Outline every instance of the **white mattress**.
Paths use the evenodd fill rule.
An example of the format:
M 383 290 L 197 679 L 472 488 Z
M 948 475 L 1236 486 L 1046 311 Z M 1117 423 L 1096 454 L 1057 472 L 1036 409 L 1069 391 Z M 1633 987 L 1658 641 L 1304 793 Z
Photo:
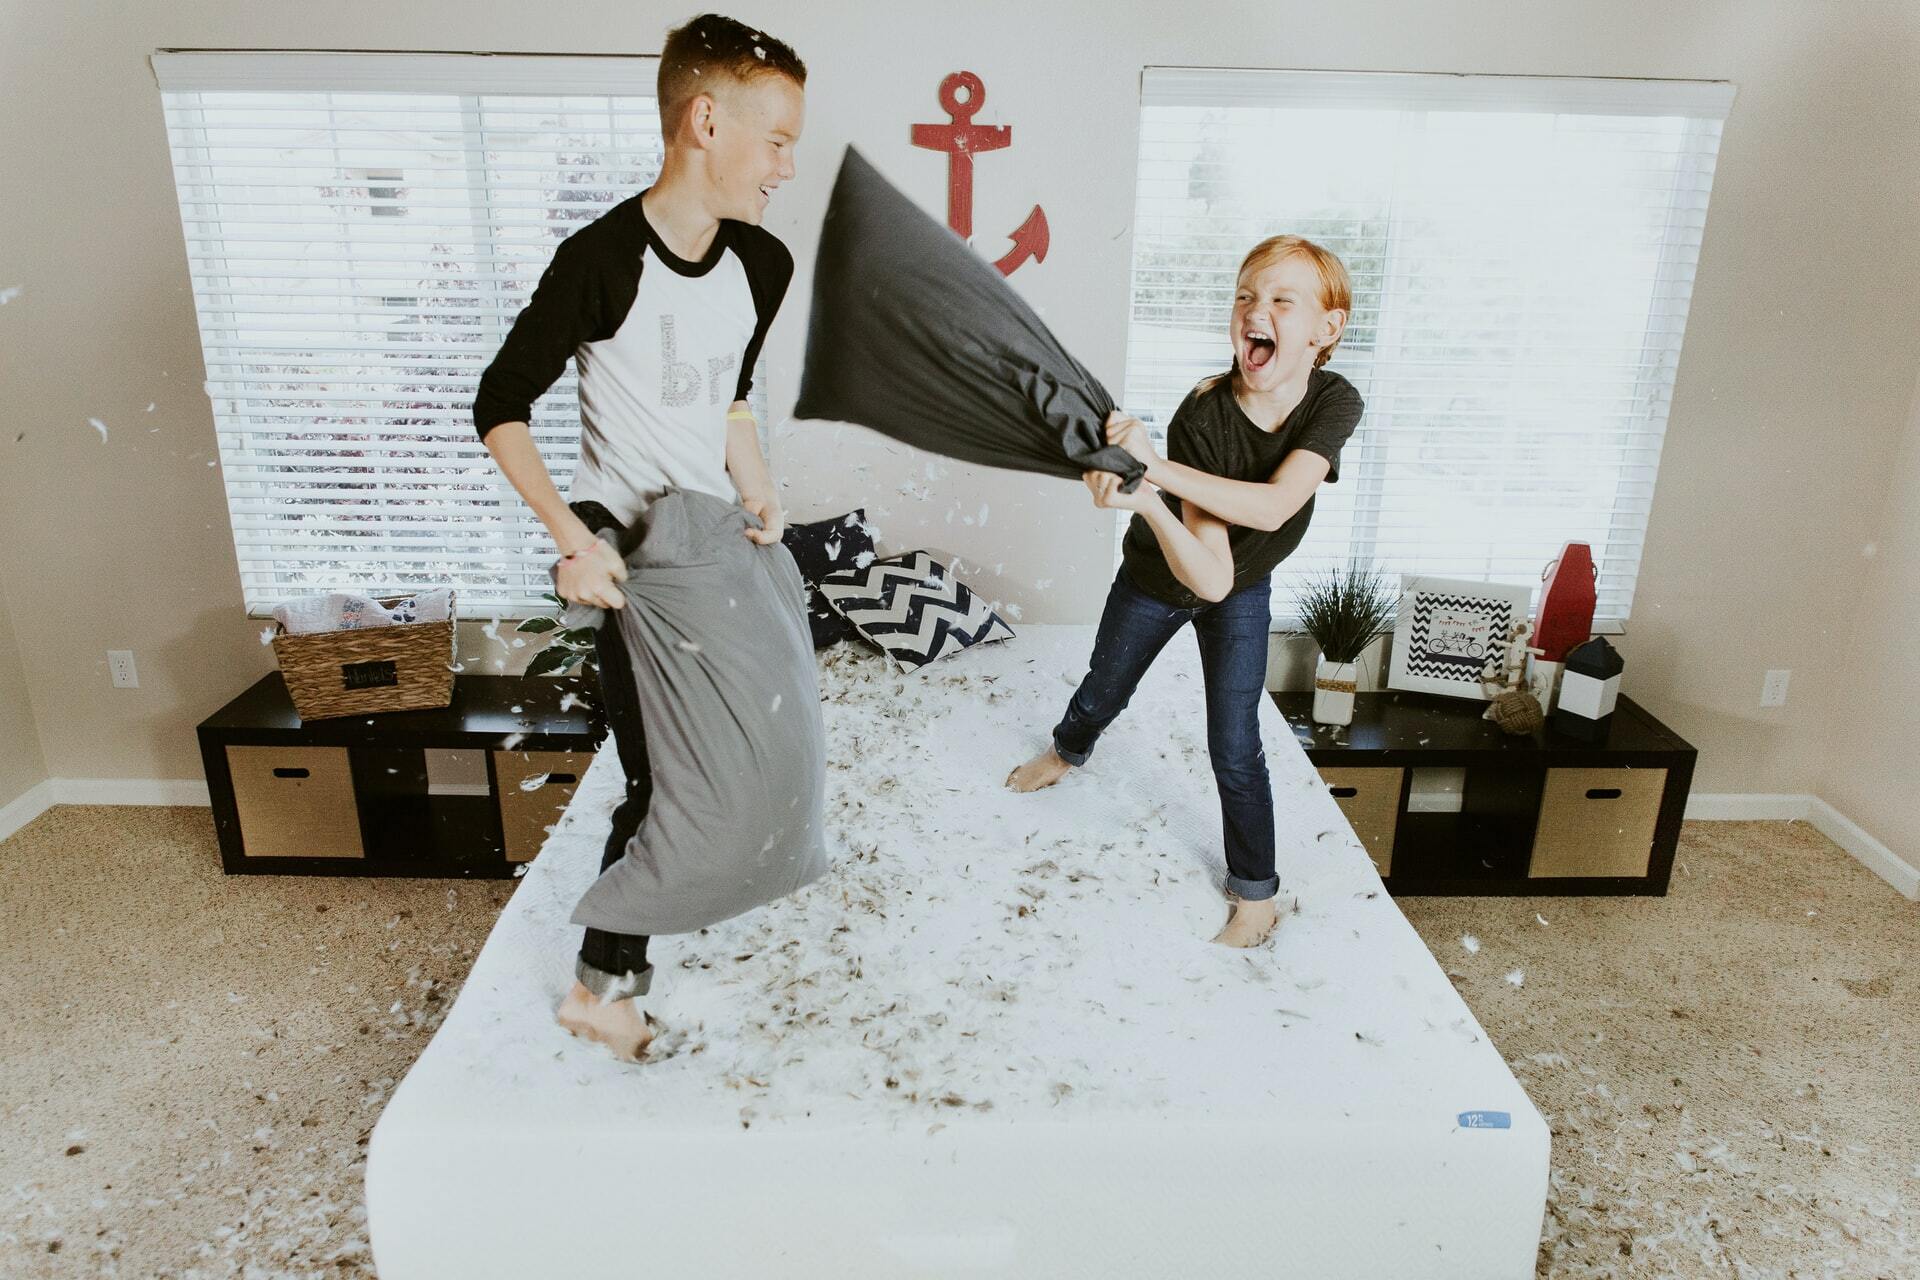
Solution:
M 824 656 L 831 872 L 798 895 L 700 933 L 656 940 L 653 1012 L 665 1025 L 646 1065 L 624 1065 L 554 1026 L 580 936 L 567 914 L 595 873 L 618 783 L 614 751 L 602 749 L 561 822 L 502 914 L 445 1022 L 389 1103 L 371 1138 L 367 1186 L 372 1244 L 381 1280 L 498 1277 L 1118 1276 L 1532 1277 L 1550 1157 L 1548 1128 L 1390 896 L 1281 716 L 1262 704 L 1277 811 L 1282 892 L 1299 898 L 1268 948 L 1236 953 L 1206 941 L 1225 920 L 1219 810 L 1207 758 L 1198 660 L 1191 630 L 1174 640 L 1086 767 L 1049 791 L 1020 797 L 1001 786 L 1008 769 L 1040 748 L 1085 665 L 1091 628 L 1027 626 L 1018 637 L 904 676 L 844 646 Z

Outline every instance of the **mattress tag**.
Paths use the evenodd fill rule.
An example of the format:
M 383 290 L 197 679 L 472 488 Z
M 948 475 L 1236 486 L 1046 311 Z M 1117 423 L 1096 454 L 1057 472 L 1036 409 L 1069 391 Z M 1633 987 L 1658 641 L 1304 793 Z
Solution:
M 1511 1129 L 1510 1113 L 1503 1111 L 1472 1110 L 1459 1113 L 1457 1120 L 1460 1127 L 1466 1129 Z

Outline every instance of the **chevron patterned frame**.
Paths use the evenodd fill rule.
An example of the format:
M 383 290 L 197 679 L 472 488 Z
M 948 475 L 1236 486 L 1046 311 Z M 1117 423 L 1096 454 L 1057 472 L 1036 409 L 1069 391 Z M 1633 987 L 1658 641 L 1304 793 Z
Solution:
M 1389 688 L 1433 693 L 1485 702 L 1488 695 L 1479 677 L 1486 662 L 1503 662 L 1513 626 L 1530 618 L 1532 587 L 1523 585 L 1411 575 L 1403 575 L 1387 684 Z
M 900 666 L 910 671 L 974 645 L 1012 638 L 1015 632 L 990 606 L 926 551 L 921 550 L 876 560 L 863 569 L 839 570 L 819 580 L 819 591 L 865 638 L 881 648 Z

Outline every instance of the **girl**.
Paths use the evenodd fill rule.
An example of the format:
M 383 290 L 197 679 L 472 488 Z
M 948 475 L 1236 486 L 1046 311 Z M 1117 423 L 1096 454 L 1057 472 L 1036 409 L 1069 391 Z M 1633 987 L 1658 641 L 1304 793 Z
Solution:
M 1324 369 L 1342 335 L 1351 306 L 1351 281 L 1338 256 L 1298 236 L 1274 236 L 1253 247 L 1239 269 L 1230 324 L 1233 367 L 1196 385 L 1168 423 L 1166 459 L 1156 455 L 1143 424 L 1116 412 L 1107 424 L 1108 441 L 1126 448 L 1146 464 L 1148 482 L 1131 495 L 1119 492 L 1119 476 L 1103 471 L 1084 475 L 1098 507 L 1134 511 L 1084 680 L 1073 695 L 1047 749 L 1012 772 L 1007 785 L 1023 793 L 1051 785 L 1088 759 L 1101 732 L 1120 714 L 1155 656 L 1185 623 L 1193 622 L 1200 649 L 1206 693 L 1209 752 L 1221 800 L 1231 918 L 1213 941 L 1236 947 L 1256 947 L 1269 936 L 1277 920 L 1272 793 L 1259 731 L 1259 700 L 1265 696 L 1271 571 L 1298 545 L 1311 519 L 1315 489 L 1338 478 L 1339 452 L 1362 415 L 1362 397 L 1344 377 Z

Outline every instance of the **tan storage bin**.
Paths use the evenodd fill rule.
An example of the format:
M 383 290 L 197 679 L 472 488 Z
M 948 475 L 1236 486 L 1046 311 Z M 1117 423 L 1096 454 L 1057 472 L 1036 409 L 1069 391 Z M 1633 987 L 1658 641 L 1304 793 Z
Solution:
M 595 756 L 590 752 L 496 751 L 492 754 L 507 861 L 522 862 L 535 858 L 548 835 L 547 828 L 557 823 Z M 544 775 L 546 780 L 529 790 L 523 784 Z
M 278 623 L 271 641 L 290 700 L 302 721 L 387 711 L 448 707 L 453 699 L 455 626 L 451 618 L 438 622 L 421 622 L 290 635 Z M 409 596 L 377 597 L 379 603 L 391 609 Z M 456 594 L 450 600 L 450 611 L 458 603 Z
M 291 747 L 228 745 L 226 749 L 244 856 L 250 857 L 364 858 L 348 750 L 343 747 Z
M 1581 876 L 1647 876 L 1654 836 L 1667 776 L 1667 769 L 1597 768 L 1549 768 L 1546 778 L 1528 875 L 1535 878 Z
M 1322 767 L 1318 771 L 1383 878 L 1390 873 L 1404 773 L 1402 768 L 1372 767 Z

